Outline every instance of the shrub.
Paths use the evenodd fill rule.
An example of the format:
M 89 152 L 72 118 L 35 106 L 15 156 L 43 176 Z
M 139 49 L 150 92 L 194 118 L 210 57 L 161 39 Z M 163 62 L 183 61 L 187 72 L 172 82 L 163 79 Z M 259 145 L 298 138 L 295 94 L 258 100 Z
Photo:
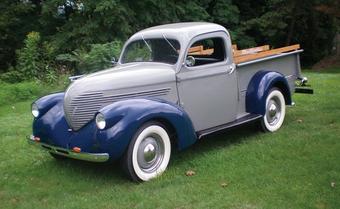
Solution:
M 33 100 L 38 98 L 38 97 L 46 95 L 52 92 L 63 91 L 68 84 L 69 83 L 66 77 L 67 76 L 62 76 L 57 80 L 59 81 L 53 84 L 53 85 L 38 81 L 24 81 L 20 83 L 10 84 L 11 83 L 0 82 L 1 87 L 0 92 L 0 105 L 12 104 L 16 102 L 28 100 Z
M 17 71 L 14 67 L 11 67 L 7 70 L 9 71 L 0 75 L 0 80 L 8 83 L 15 83 L 23 81 L 24 76 L 23 76 L 22 72 Z
M 27 36 L 24 42 L 24 47 L 20 50 L 18 52 L 18 63 L 16 67 L 18 71 L 22 74 L 22 80 L 27 80 L 33 78 L 38 78 L 40 74 L 41 69 L 43 66 L 41 57 L 42 51 L 41 53 L 40 34 L 37 32 L 30 32 Z
M 57 57 L 57 61 L 62 64 L 69 66 L 74 66 L 76 74 L 81 74 L 98 71 L 112 66 L 111 61 L 113 57 L 118 58 L 122 45 L 121 41 L 114 41 L 109 43 L 101 44 L 92 44 L 90 49 L 88 52 L 83 49 L 77 49 L 71 53 L 58 55 Z

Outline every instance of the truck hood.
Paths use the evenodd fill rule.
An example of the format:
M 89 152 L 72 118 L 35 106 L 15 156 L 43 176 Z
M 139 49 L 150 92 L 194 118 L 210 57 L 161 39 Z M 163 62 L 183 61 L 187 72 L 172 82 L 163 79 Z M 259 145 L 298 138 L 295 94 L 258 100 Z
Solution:
M 64 103 L 64 110 L 66 119 L 70 126 L 74 130 L 78 130 L 92 119 L 97 111 L 103 107 L 116 101 L 124 99 L 149 96 L 150 97 L 164 96 L 170 92 L 171 86 L 175 85 L 175 69 L 170 65 L 158 63 L 134 63 L 122 65 L 85 76 L 73 82 L 65 92 Z
M 167 82 L 175 80 L 175 71 L 172 66 L 163 64 L 156 64 L 152 63 L 148 64 L 142 63 L 138 63 L 136 64 L 131 64 L 123 65 L 112 68 L 98 72 L 90 74 L 79 79 L 73 82 L 68 89 L 66 93 L 70 93 L 73 91 L 80 91 L 78 90 L 87 91 L 109 90 L 116 89 L 120 89 L 128 87 L 139 86 L 143 86 L 147 85 Z

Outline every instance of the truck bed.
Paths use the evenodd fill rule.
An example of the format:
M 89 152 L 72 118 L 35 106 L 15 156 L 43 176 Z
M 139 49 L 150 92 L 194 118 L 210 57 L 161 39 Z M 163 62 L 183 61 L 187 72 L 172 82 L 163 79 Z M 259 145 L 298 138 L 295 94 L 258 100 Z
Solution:
M 245 103 L 245 99 L 248 85 L 252 77 L 258 72 L 263 70 L 274 71 L 278 72 L 284 75 L 288 82 L 290 89 L 292 94 L 295 90 L 295 82 L 298 77 L 301 77 L 301 72 L 299 54 L 302 51 L 299 44 L 288 46 L 282 48 L 270 49 L 270 45 L 259 46 L 257 47 L 239 50 L 236 45 L 232 45 L 234 62 L 237 67 L 238 86 L 239 94 L 238 96 L 239 100 L 239 105 L 238 114 L 237 118 L 242 118 L 246 112 Z M 213 49 L 203 49 L 203 46 L 190 47 L 189 51 L 191 54 L 200 55 L 204 55 L 213 53 Z
M 243 58 L 243 61 L 237 64 L 238 85 L 239 91 L 239 97 L 240 103 L 238 112 L 241 113 L 245 112 L 245 99 L 248 85 L 251 79 L 254 75 L 256 73 L 263 70 L 271 71 L 275 71 L 280 73 L 284 75 L 288 82 L 291 94 L 295 92 L 295 82 L 297 78 L 301 77 L 301 71 L 299 53 L 304 50 L 298 50 L 276 53 L 278 50 L 274 53 L 266 56 L 261 53 L 255 54 L 253 55 L 261 55 L 258 57 L 249 55 L 249 59 Z

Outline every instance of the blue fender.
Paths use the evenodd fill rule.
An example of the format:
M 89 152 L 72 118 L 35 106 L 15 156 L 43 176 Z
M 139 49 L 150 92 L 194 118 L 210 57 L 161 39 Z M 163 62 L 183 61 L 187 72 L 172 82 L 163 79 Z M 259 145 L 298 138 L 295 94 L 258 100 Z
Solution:
M 160 99 L 143 99 L 131 99 L 119 101 L 102 108 L 99 112 L 103 114 L 107 123 L 107 127 L 103 130 L 98 130 L 97 135 L 97 140 L 101 143 L 101 147 L 113 148 L 114 150 L 108 150 L 111 157 L 116 158 L 122 155 L 127 148 L 132 138 L 136 132 L 145 122 L 153 120 L 159 121 L 171 126 L 176 131 L 178 148 L 183 149 L 191 145 L 196 142 L 197 137 L 190 119 L 186 112 L 183 109 L 176 105 Z
M 63 105 L 63 93 L 59 93 L 46 96 L 39 99 L 36 102 L 40 110 L 45 112 L 33 120 L 33 135 L 39 137 L 42 142 L 55 146 L 70 149 L 77 147 L 81 148 L 82 152 L 95 153 L 109 153 L 111 160 L 115 160 L 121 157 L 127 148 L 133 136 L 141 125 L 150 120 L 156 120 L 165 123 L 173 129 L 177 135 L 178 148 L 183 149 L 191 145 L 196 142 L 197 137 L 190 119 L 183 109 L 176 105 L 159 99 L 131 99 L 116 102 L 105 107 L 100 110 L 107 122 L 107 127 L 103 130 L 99 130 L 96 126 L 95 120 L 92 120 L 78 131 L 72 131 L 66 120 Z
M 59 92 L 61 93 L 56 93 L 44 96 L 36 100 L 34 103 L 36 103 L 38 107 L 39 111 L 39 117 L 41 117 L 43 115 L 59 102 L 64 100 L 64 92 Z
M 291 94 L 289 86 L 287 81 L 285 77 L 280 73 L 272 71 L 258 71 L 252 78 L 248 85 L 246 95 L 246 111 L 250 113 L 265 115 L 265 111 L 266 99 L 268 95 L 270 90 L 274 87 L 279 88 L 283 94 L 285 99 L 286 105 L 290 105 L 292 101 L 291 98 Z

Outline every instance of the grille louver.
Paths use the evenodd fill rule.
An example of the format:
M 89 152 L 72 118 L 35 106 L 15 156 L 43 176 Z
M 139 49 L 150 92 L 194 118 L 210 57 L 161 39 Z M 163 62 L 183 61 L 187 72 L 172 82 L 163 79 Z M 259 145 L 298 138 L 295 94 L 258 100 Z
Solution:
M 64 104 L 64 109 L 66 118 L 69 124 L 73 130 L 77 131 L 85 125 L 91 120 L 93 119 L 96 112 L 103 107 L 114 102 L 125 99 L 137 98 L 148 97 L 154 97 L 165 96 L 170 92 L 170 88 L 165 88 L 161 89 L 153 90 L 149 91 L 135 92 L 126 94 L 114 95 L 105 95 L 104 92 L 86 92 L 74 97 L 69 102 Z

